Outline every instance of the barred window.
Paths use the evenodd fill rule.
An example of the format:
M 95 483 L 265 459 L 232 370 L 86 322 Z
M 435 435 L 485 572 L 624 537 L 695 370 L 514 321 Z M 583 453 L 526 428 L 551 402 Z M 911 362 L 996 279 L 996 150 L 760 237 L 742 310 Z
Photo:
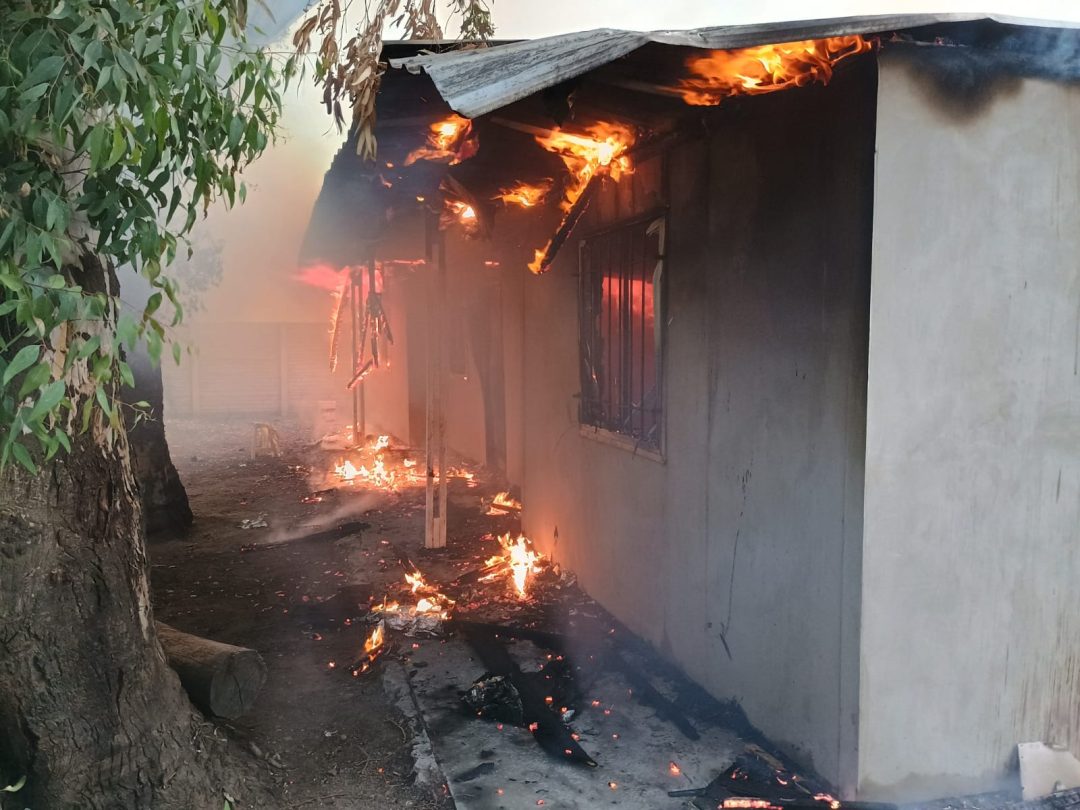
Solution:
M 653 217 L 622 224 L 584 239 L 580 249 L 580 291 L 581 423 L 630 437 L 640 447 L 660 451 L 662 434 L 661 393 L 662 328 L 661 303 L 665 219 Z

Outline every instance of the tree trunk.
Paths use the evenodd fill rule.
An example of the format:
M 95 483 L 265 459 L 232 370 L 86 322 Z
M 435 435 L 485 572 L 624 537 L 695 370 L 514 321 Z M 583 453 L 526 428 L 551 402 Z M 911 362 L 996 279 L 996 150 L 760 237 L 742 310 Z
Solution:
M 167 663 L 154 631 L 140 508 L 130 468 L 126 435 L 109 434 L 107 421 L 95 418 L 87 432 L 73 437 L 71 453 L 60 453 L 34 476 L 12 463 L 0 475 L 0 781 L 0 786 L 26 776 L 24 789 L 4 801 L 20 808 L 141 808 L 199 810 L 222 809 L 222 750 L 199 752 L 202 725 Z M 90 256 L 72 274 L 85 290 L 115 290 L 115 277 Z
M 147 534 L 184 532 L 191 526 L 193 519 L 186 491 L 172 460 L 165 432 L 162 370 L 160 364 L 155 365 L 142 345 L 127 353 L 126 360 L 134 373 L 134 388 L 124 387 L 121 393 L 122 400 L 129 405 L 142 401 L 148 404 L 149 418 L 141 420 L 130 428 L 128 434 L 131 462 L 143 509 L 143 518 Z M 124 301 L 131 307 L 142 308 L 155 291 L 148 281 L 130 268 L 122 268 L 118 275 Z
M 139 491 L 147 534 L 166 532 L 176 533 L 185 531 L 192 525 L 193 517 L 186 491 L 171 458 L 163 421 L 164 403 L 161 366 L 152 364 L 146 352 L 140 347 L 128 355 L 127 361 L 133 372 L 135 387 L 123 389 L 122 399 L 130 405 L 142 401 L 148 403 L 149 417 L 138 422 L 128 431 L 132 467 Z

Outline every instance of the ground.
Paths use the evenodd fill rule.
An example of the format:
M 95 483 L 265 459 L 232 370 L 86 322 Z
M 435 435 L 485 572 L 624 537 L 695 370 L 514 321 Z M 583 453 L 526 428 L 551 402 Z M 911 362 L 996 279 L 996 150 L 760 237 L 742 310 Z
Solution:
M 281 456 L 252 458 L 253 422 L 172 420 L 167 434 L 197 520 L 189 535 L 154 539 L 150 547 L 156 617 L 181 630 L 260 651 L 269 668 L 267 683 L 249 714 L 232 724 L 218 723 L 218 733 L 248 746 L 279 789 L 286 807 L 493 810 L 541 806 L 570 810 L 598 807 L 716 806 L 714 801 L 670 797 L 669 790 L 700 791 L 726 771 L 748 741 L 765 744 L 734 707 L 717 703 L 664 662 L 577 588 L 572 573 L 541 562 L 524 598 L 516 591 L 509 565 L 492 577 L 486 562 L 503 551 L 496 536 L 519 529 L 516 511 L 491 515 L 490 500 L 500 488 L 478 469 L 456 469 L 451 479 L 447 549 L 423 549 L 424 489 L 416 468 L 403 466 L 420 454 L 395 443 L 381 454 L 396 471 L 414 480 L 394 493 L 361 482 L 345 487 L 332 471 L 344 454 L 313 442 L 296 424 L 277 421 Z M 440 624 L 434 637 L 408 634 L 386 614 L 391 648 L 365 675 L 350 675 L 372 629 L 373 603 L 396 601 L 412 604 L 436 591 L 455 600 L 453 624 Z M 490 655 L 492 646 L 533 685 L 540 728 L 463 708 L 461 694 L 501 666 Z M 403 570 L 418 570 L 433 588 L 410 593 Z M 341 536 L 310 538 L 313 532 L 346 524 Z M 235 796 L 237 807 L 259 806 L 254 785 L 250 797 Z M 373 437 L 355 463 L 371 466 Z M 673 713 L 694 726 L 689 735 L 672 720 Z M 566 704 L 566 727 L 551 713 Z M 475 622 L 500 625 L 495 636 Z
M 373 528 L 335 542 L 282 543 L 244 552 L 243 546 L 333 523 L 349 510 L 348 497 L 307 504 L 300 502 L 310 492 L 306 464 L 322 462 L 326 454 L 305 446 L 304 437 L 295 425 L 281 424 L 282 458 L 250 459 L 253 423 L 172 420 L 167 429 L 174 460 L 186 486 L 196 521 L 188 536 L 152 539 L 150 548 L 156 617 L 184 631 L 259 650 L 269 667 L 267 683 L 250 714 L 222 730 L 250 746 L 280 786 L 287 807 L 354 808 L 435 808 L 443 805 L 440 786 L 414 786 L 410 735 L 400 713 L 390 704 L 379 678 L 351 678 L 347 666 L 359 653 L 366 629 L 318 615 L 315 608 L 346 585 L 373 592 L 400 579 L 401 569 L 387 561 L 381 540 L 391 538 L 410 547 L 422 546 L 422 489 L 402 498 L 359 495 L 352 505 Z M 242 520 L 265 515 L 268 528 L 241 529 Z

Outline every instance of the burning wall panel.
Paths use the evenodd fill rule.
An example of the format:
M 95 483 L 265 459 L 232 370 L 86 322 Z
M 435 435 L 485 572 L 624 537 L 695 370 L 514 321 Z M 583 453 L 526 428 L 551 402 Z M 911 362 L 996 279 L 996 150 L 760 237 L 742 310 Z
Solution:
M 667 438 L 664 464 L 578 432 L 575 250 L 564 250 L 551 271 L 527 296 L 525 527 L 542 549 L 577 572 L 584 586 L 632 629 L 643 634 L 716 695 L 736 698 L 765 732 L 804 751 L 827 778 L 841 782 L 852 773 L 854 746 L 840 722 L 854 711 L 857 607 L 846 600 L 859 575 L 851 560 L 861 508 L 861 392 L 865 377 L 873 132 L 873 65 L 838 74 L 831 85 L 763 98 L 718 121 L 709 144 L 678 144 L 668 153 L 669 177 L 657 174 L 654 188 L 611 186 L 601 191 L 574 238 L 647 207 L 664 188 L 670 189 L 666 260 L 665 415 Z

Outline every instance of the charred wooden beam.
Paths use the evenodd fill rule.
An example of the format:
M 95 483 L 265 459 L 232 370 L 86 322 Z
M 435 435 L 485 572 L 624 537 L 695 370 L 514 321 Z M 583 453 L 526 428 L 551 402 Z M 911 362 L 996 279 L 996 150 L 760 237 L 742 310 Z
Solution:
M 610 659 L 616 667 L 630 683 L 633 689 L 633 696 L 654 710 L 658 716 L 674 725 L 686 738 L 693 740 L 700 740 L 700 734 L 679 707 L 655 688 L 639 668 L 633 666 L 616 650 Z
M 354 534 L 358 534 L 371 525 L 360 521 L 351 521 L 332 528 L 317 531 L 278 542 L 255 544 L 245 544 L 239 549 L 243 552 L 250 552 L 271 549 L 293 544 L 302 543 L 333 541 Z
M 206 714 L 227 719 L 236 719 L 248 711 L 266 680 L 267 668 L 259 653 L 250 649 L 217 642 L 179 631 L 161 622 L 155 622 L 157 634 L 169 664 L 178 674 L 181 684 L 194 704 Z

